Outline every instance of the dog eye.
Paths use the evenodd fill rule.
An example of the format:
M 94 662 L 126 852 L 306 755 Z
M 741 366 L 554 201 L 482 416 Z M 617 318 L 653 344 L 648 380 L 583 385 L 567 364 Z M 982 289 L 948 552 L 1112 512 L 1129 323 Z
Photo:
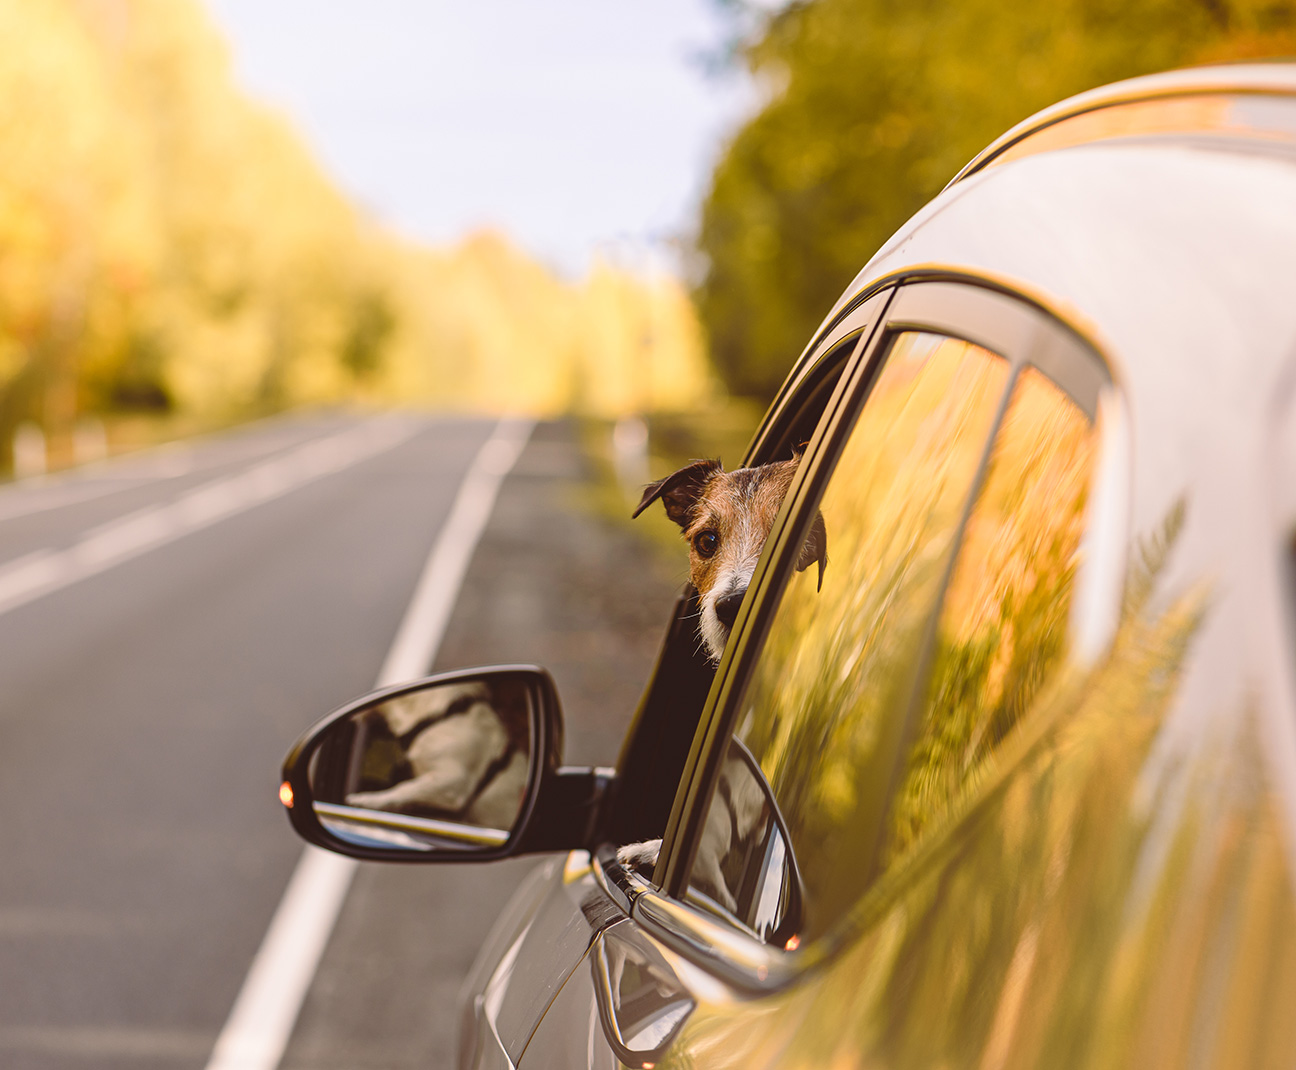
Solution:
M 708 558 L 714 555 L 720 547 L 720 537 L 718 533 L 708 529 L 697 534 L 693 540 L 694 548 L 701 557 Z

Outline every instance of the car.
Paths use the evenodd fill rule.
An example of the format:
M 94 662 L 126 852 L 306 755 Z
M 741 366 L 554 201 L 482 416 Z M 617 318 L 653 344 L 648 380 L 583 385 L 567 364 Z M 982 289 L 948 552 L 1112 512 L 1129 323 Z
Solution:
M 358 699 L 307 731 L 285 760 L 291 824 L 309 842 L 367 860 L 451 862 L 549 853 L 516 893 L 475 964 L 463 998 L 460 1067 L 851 1067 L 1288 1066 L 1296 1049 L 1296 284 L 1296 64 L 1210 67 L 1144 77 L 1082 94 L 1032 117 L 989 146 L 867 263 L 809 341 L 750 443 L 747 466 L 802 456 L 718 665 L 698 649 L 695 592 L 683 591 L 614 770 L 562 766 L 560 702 L 544 670 L 520 665 L 447 674 Z M 822 585 L 794 565 L 818 517 L 828 538 Z M 457 708 L 477 719 L 448 750 L 418 743 Z

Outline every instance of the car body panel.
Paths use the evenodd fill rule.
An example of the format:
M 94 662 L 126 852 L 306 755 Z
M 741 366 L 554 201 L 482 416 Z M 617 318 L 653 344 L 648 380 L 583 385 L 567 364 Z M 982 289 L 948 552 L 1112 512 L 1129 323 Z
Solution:
M 1011 155 L 1056 149 L 1060 143 L 1051 136 L 1059 125 L 1083 116 L 1126 115 L 1129 108 L 1152 104 L 1151 116 L 1136 124 L 1086 124 L 1081 128 L 1087 140 L 1163 132 L 1213 132 L 1223 128 L 1242 136 L 1263 136 L 1289 139 L 1296 134 L 1292 110 L 1284 105 L 1274 124 L 1255 123 L 1256 112 L 1246 108 L 1236 118 L 1228 107 L 1220 108 L 1217 102 L 1251 100 L 1287 105 L 1277 98 L 1296 96 L 1296 73 L 1290 63 L 1254 63 L 1170 71 L 1121 81 L 1082 93 L 1042 110 L 1005 133 L 980 153 L 950 181 L 951 186 Z M 1079 143 L 1076 137 L 1067 137 L 1065 144 Z M 1204 110 L 1198 104 L 1203 101 L 1209 102 Z
M 866 891 L 843 922 L 813 947 L 780 955 L 778 977 L 739 989 L 671 943 L 599 881 L 582 851 L 547 866 L 526 922 L 507 923 L 469 997 L 510 1061 L 523 1066 L 618 1066 L 601 1026 L 591 951 L 609 925 L 629 926 L 657 949 L 697 1004 L 658 1067 L 1084 1066 L 1289 1066 L 1296 1040 L 1296 713 L 1295 538 L 1285 487 L 1296 376 L 1296 158 L 1267 143 L 1250 152 L 1162 137 L 1099 141 L 973 167 L 890 241 L 852 284 L 807 352 L 820 355 L 843 329 L 840 311 L 878 295 L 877 314 L 901 315 L 906 293 L 934 283 L 1004 293 L 1044 311 L 1091 347 L 1110 373 L 1104 454 L 1111 575 L 1124 580 L 1112 627 L 1045 692 L 1029 729 L 1010 737 L 983 777 L 921 847 Z M 1060 108 L 1053 119 L 1146 93 L 1181 93 L 1211 81 L 1178 75 Z M 668 833 L 658 877 L 687 859 L 694 822 L 680 820 Z M 682 793 L 717 746 L 704 725 L 688 760 Z M 1296 87 L 1293 67 L 1256 72 L 1249 92 Z M 814 507 L 807 474 L 784 511 Z M 812 369 L 803 356 L 788 383 L 803 383 Z M 806 454 L 812 469 L 826 438 L 817 433 Z M 1004 136 L 1013 145 L 1054 119 Z M 489 1001 L 510 982 L 532 990 Z
M 570 975 L 543 1021 L 538 1027 L 518 1065 L 519 1069 L 562 1067 L 580 1067 L 592 1070 L 615 1070 L 623 1065 L 612 1051 L 604 1035 L 599 1016 L 597 998 L 591 975 L 589 954 Z
M 587 852 L 572 852 L 565 856 L 547 859 L 527 877 L 484 946 L 464 988 L 463 1034 L 460 1039 L 461 1065 L 491 1065 L 501 1056 L 516 1065 L 542 1017 L 568 978 L 585 957 L 597 930 L 619 917 L 610 902 L 595 886 Z

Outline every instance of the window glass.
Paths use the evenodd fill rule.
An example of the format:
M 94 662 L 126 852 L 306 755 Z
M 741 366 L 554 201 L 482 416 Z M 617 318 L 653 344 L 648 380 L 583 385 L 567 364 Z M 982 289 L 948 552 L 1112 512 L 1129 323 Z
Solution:
M 1025 368 L 1019 377 L 989 461 L 986 479 L 969 519 L 939 620 L 930 686 L 916 722 L 916 735 L 902 784 L 891 812 L 884 858 L 889 861 L 902 855 L 934 818 L 945 812 L 985 768 L 985 759 L 1032 707 L 1037 694 L 1053 676 L 1064 652 L 1087 490 L 1095 453 L 1095 435 L 1086 417 L 1067 396 L 1034 368 Z
M 929 627 L 959 522 L 1008 380 L 1007 362 L 970 343 L 911 331 L 898 335 L 820 503 L 829 559 L 820 590 L 815 568 L 791 576 L 746 693 L 736 733 L 768 783 L 799 867 L 804 895 L 772 897 L 759 889 L 745 898 L 758 907 L 774 898 L 800 900 L 799 938 L 820 932 L 853 902 L 877 852 L 880 816 L 900 744 L 894 728 L 913 698 L 923 633 Z M 743 908 L 735 891 L 750 886 L 749 860 L 769 853 L 750 851 L 753 824 L 763 834 L 769 822 L 756 820 L 758 790 L 731 752 L 724 764 L 693 869 L 691 895 L 764 936 L 784 935 L 785 925 Z
M 810 572 L 791 577 L 740 712 L 736 734 L 767 780 L 790 862 L 779 875 L 783 915 L 749 913 L 727 890 L 752 883 L 750 847 L 744 855 L 743 816 L 717 791 L 698 852 L 692 890 L 695 896 L 782 945 L 815 938 L 841 918 L 885 867 L 905 855 L 983 774 L 996 747 L 1031 710 L 1063 660 L 1085 499 L 1097 439 L 1085 414 L 1039 371 L 1025 367 L 1016 378 L 972 508 L 966 508 L 1009 374 L 1007 363 L 974 345 L 929 335 L 901 334 L 823 495 L 822 508 L 830 561 L 820 593 Z M 718 809 L 729 818 L 726 837 L 715 837 Z M 949 560 L 965 511 L 968 515 L 955 562 Z M 771 881 L 767 856 L 761 879 Z

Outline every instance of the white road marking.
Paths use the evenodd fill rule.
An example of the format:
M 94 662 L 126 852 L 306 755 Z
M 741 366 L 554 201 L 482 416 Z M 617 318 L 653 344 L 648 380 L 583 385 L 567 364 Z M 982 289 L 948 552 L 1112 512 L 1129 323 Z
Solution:
M 52 510 L 132 489 L 149 482 L 168 480 L 207 468 L 243 463 L 282 449 L 284 445 L 271 437 L 267 440 L 231 439 L 225 431 L 127 453 L 51 474 L 38 475 L 0 485 L 0 521 Z M 240 431 L 292 417 L 272 416 L 241 425 Z M 195 446 L 206 443 L 202 457 L 196 456 Z
M 56 1027 L 40 1026 L 0 1026 L 0 1051 L 31 1053 L 65 1059 L 87 1060 L 86 1065 L 95 1065 L 95 1061 L 108 1059 L 144 1061 L 158 1059 L 187 1062 L 201 1057 L 206 1048 L 205 1039 L 201 1032 L 108 1026 L 77 1026 L 61 1025 Z
M 81 503 L 136 487 L 151 481 L 169 479 L 187 474 L 196 467 L 191 447 L 186 443 L 159 446 L 150 451 L 151 457 L 131 454 L 53 475 L 33 476 L 0 486 L 0 522 Z M 138 473 L 131 476 L 128 463 Z
M 416 423 L 387 415 L 307 443 L 235 474 L 203 484 L 162 505 L 152 506 L 113 520 L 87 532 L 76 543 L 64 550 L 41 549 L 0 566 L 0 610 L 1 614 L 238 513 L 284 495 L 322 477 L 358 463 L 398 445 L 416 433 Z
M 274 1070 L 278 1066 L 343 903 L 356 866 L 352 859 L 307 846 L 282 898 L 207 1065 L 207 1070 Z M 423 675 L 435 657 L 469 563 L 488 520 L 505 476 L 517 461 L 532 431 L 533 421 L 505 419 L 499 423 L 470 466 L 430 554 L 398 632 L 379 673 L 376 686 L 386 686 Z

